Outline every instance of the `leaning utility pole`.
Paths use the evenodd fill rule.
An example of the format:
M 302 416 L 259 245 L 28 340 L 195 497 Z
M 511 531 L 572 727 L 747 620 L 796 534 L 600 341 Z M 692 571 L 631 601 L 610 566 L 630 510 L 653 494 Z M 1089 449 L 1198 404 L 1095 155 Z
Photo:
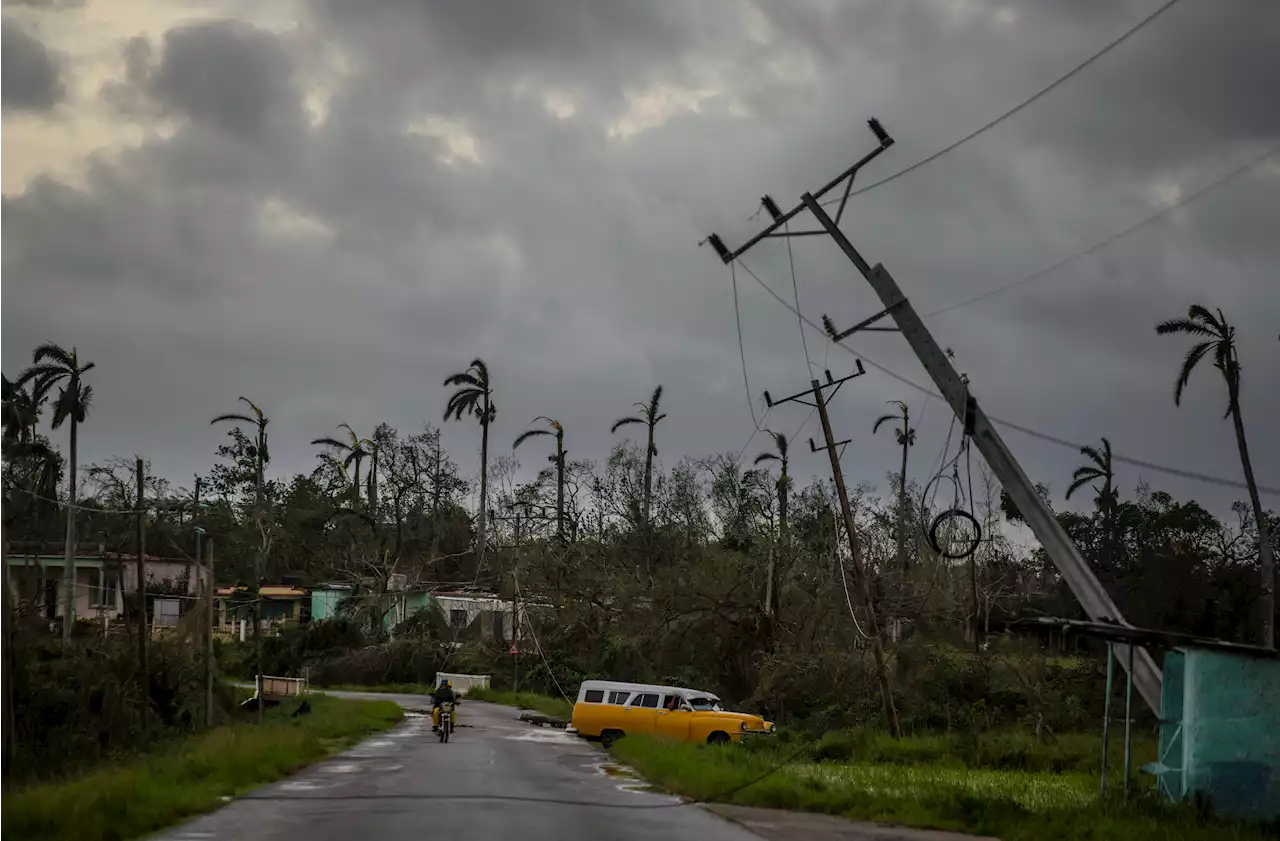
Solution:
M 879 629 L 877 615 L 863 558 L 861 545 L 855 526 L 848 494 L 841 467 L 838 449 L 849 441 L 835 442 L 827 409 L 829 399 L 824 390 L 830 388 L 832 398 L 843 383 L 866 373 L 859 360 L 856 373 L 837 380 L 832 378 L 830 371 L 826 371 L 826 384 L 813 378 L 810 389 L 775 402 L 766 390 L 764 395 L 769 409 L 784 403 L 794 402 L 812 406 L 819 415 L 825 443 L 824 447 L 818 448 L 810 438 L 810 447 L 813 452 L 827 451 L 850 547 L 858 590 L 868 617 L 870 641 L 876 666 L 885 718 L 892 737 L 898 739 L 901 735 L 886 658 Z M 812 403 L 806 400 L 807 395 L 812 397 Z
M 138 636 L 142 718 L 144 727 L 147 721 L 149 704 L 149 679 L 147 649 L 146 580 L 145 541 L 145 503 L 144 496 L 145 466 L 142 458 L 137 456 L 135 465 L 136 479 L 136 534 L 137 566 L 137 594 L 139 606 Z
M 824 324 L 833 342 L 863 330 L 890 332 L 896 328 L 870 326 L 889 315 L 937 387 L 988 464 L 1091 620 L 1129 625 L 1012 454 L 963 381 L 886 268 L 882 264 L 870 265 L 838 227 L 858 171 L 894 143 L 877 119 L 868 123 L 880 145 L 814 193 L 803 193 L 801 203 L 785 213 L 767 195 L 763 202 L 774 221 L 736 250 L 730 250 L 719 236 L 712 233 L 707 239 L 724 263 L 732 263 L 765 237 L 829 235 L 878 295 L 884 310 L 841 332 L 824 316 Z M 1146 649 L 1136 648 L 1134 657 L 1128 657 L 1127 646 L 1118 646 L 1121 664 L 1133 663 L 1133 681 L 1150 708 L 1159 713 L 1161 700 L 1161 671 Z M 791 231 L 787 223 L 807 208 L 820 225 L 819 229 Z M 822 196 L 843 185 L 842 197 L 820 204 Z M 834 219 L 826 213 L 823 204 L 840 203 Z

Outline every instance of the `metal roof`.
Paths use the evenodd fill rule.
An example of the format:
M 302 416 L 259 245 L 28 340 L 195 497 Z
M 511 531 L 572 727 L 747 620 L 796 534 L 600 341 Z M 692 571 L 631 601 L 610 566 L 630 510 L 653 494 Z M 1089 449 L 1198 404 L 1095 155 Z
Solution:
M 1011 623 L 1014 628 L 1036 628 L 1053 629 L 1111 641 L 1170 649 L 1193 648 L 1238 654 L 1245 656 L 1280 659 L 1280 651 L 1261 647 L 1195 635 L 1152 629 L 1148 629 L 1102 621 L 1090 621 L 1048 617 L 1025 618 Z

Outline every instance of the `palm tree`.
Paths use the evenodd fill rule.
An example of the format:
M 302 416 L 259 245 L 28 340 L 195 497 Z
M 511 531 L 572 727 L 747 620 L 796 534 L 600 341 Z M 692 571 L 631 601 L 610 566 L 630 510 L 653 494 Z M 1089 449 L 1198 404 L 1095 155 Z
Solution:
M 1064 495 L 1068 500 L 1074 492 L 1091 483 L 1102 480 L 1102 489 L 1094 488 L 1097 492 L 1095 503 L 1099 512 L 1105 515 L 1115 505 L 1114 474 L 1112 463 L 1112 449 L 1108 439 L 1102 436 L 1102 449 L 1086 445 L 1079 450 L 1090 462 L 1076 469 L 1073 474 L 1073 481 Z
M 50 423 L 55 430 L 70 419 L 68 470 L 67 517 L 64 565 L 64 596 L 66 603 L 63 614 L 63 640 L 69 642 L 75 617 L 76 497 L 77 433 L 79 425 L 85 421 L 93 396 L 92 386 L 83 382 L 82 376 L 96 366 L 91 362 L 81 365 L 75 347 L 68 351 L 56 344 L 46 343 L 37 347 L 33 353 L 33 365 L 22 374 L 15 384 L 19 389 L 31 382 L 31 402 L 38 407 L 55 385 L 61 384 Z
M 563 543 L 565 535 L 565 476 L 566 454 L 564 447 L 564 428 L 560 422 L 545 416 L 540 416 L 533 421 L 546 421 L 551 429 L 534 428 L 526 431 L 516 438 L 513 444 L 513 449 L 517 449 L 522 443 L 533 437 L 554 435 L 556 440 L 556 453 L 547 459 L 557 467 L 557 495 L 556 500 L 557 522 L 557 539 Z
M 1187 317 L 1161 321 L 1155 328 L 1158 335 L 1184 334 L 1201 340 L 1191 347 L 1181 363 L 1174 391 L 1175 405 L 1180 405 L 1183 391 L 1194 368 L 1207 356 L 1212 355 L 1213 363 L 1225 380 L 1228 392 L 1228 403 L 1225 415 L 1232 418 L 1239 453 L 1259 536 L 1259 554 L 1262 584 L 1262 639 L 1264 647 L 1275 648 L 1275 568 L 1271 539 L 1248 452 L 1240 402 L 1241 367 L 1235 341 L 1235 327 L 1228 323 L 1220 308 L 1214 314 L 1199 304 L 1190 306 Z
M 311 445 L 327 447 L 338 454 L 327 452 L 321 454 L 321 458 L 330 460 L 341 467 L 344 477 L 346 468 L 354 466 L 354 474 L 352 489 L 356 502 L 360 502 L 361 492 L 361 464 L 364 459 L 371 456 L 375 446 L 371 440 L 360 438 L 349 424 L 343 423 L 336 428 L 346 431 L 348 440 L 344 441 L 333 437 L 324 437 L 312 440 Z M 373 497 L 376 493 L 376 478 L 370 488 L 370 504 L 373 505 Z M 376 465 L 372 472 L 376 477 Z
M 901 469 L 899 476 L 899 489 L 897 535 L 897 553 L 899 569 L 905 572 L 907 567 L 907 558 L 906 545 L 907 527 L 906 522 L 908 502 L 907 497 L 907 466 L 909 449 L 916 442 L 916 430 L 910 426 L 908 405 L 902 401 L 893 400 L 887 402 L 898 407 L 899 412 L 884 414 L 877 419 L 872 427 L 874 435 L 883 423 L 901 421 L 901 426 L 895 429 L 895 437 L 902 450 Z
M 1073 479 L 1064 496 L 1069 499 L 1073 493 L 1091 483 L 1101 481 L 1102 485 L 1100 489 L 1096 488 L 1095 505 L 1102 518 L 1103 539 L 1102 544 L 1102 562 L 1105 568 L 1110 568 L 1112 557 L 1113 536 L 1112 531 L 1117 495 L 1114 489 L 1114 472 L 1112 464 L 1112 450 L 1109 440 L 1102 436 L 1102 448 L 1087 446 L 1081 447 L 1080 452 L 1090 461 L 1074 470 Z
M 5 447 L 21 447 L 29 444 L 33 441 L 38 418 L 46 398 L 42 394 L 38 400 L 26 385 L 21 386 L 1 375 L 3 396 L 3 441 Z
M 611 433 L 616 433 L 620 428 L 630 425 L 643 425 L 647 427 L 647 443 L 644 480 L 644 490 L 642 514 L 642 526 L 646 533 L 649 529 L 652 492 L 653 459 L 658 453 L 655 443 L 655 427 L 667 415 L 660 412 L 660 402 L 664 386 L 658 385 L 654 390 L 648 403 L 636 403 L 632 405 L 637 409 L 637 415 L 622 417 L 615 421 L 611 428 Z
M 774 441 L 775 451 L 765 451 L 757 455 L 753 462 L 753 466 L 768 462 L 780 464 L 780 475 L 776 484 L 779 515 L 779 544 L 783 552 L 788 551 L 788 491 L 790 482 L 789 471 L 789 443 L 786 435 L 782 433 L 769 432 Z M 777 607 L 776 577 L 777 553 L 770 551 L 767 573 L 765 607 L 765 614 L 771 616 L 775 614 Z
M 449 398 L 444 415 L 446 422 L 451 416 L 456 420 L 461 420 L 465 414 L 478 418 L 482 430 L 480 492 L 479 507 L 477 518 L 477 556 L 483 559 L 486 543 L 488 472 L 488 448 L 489 428 L 496 415 L 496 408 L 493 402 L 490 374 L 483 360 L 475 359 L 465 371 L 451 375 L 444 380 L 443 386 L 459 388 Z
M 251 454 L 254 460 L 255 472 L 254 521 L 260 533 L 254 559 L 253 618 L 253 632 L 257 670 L 257 708 L 258 722 L 262 721 L 264 705 L 261 688 L 262 662 L 260 603 L 266 544 L 264 501 L 264 469 L 269 460 L 267 428 L 269 421 L 260 408 L 246 397 L 242 396 L 238 399 L 249 406 L 252 415 L 232 413 L 218 416 L 211 421 L 211 425 L 223 422 L 242 423 L 256 428 L 256 434 L 251 447 Z

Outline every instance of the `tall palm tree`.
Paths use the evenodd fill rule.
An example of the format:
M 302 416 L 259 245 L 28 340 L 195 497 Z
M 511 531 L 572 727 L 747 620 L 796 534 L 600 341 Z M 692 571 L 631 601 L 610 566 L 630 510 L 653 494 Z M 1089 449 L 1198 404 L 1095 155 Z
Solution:
M 769 432 L 775 444 L 775 451 L 767 451 L 759 453 L 754 460 L 752 465 L 759 465 L 763 463 L 777 463 L 780 468 L 780 474 L 776 484 L 779 515 L 779 547 L 785 553 L 789 550 L 788 519 L 788 494 L 790 482 L 789 471 L 789 444 L 787 436 L 783 433 Z M 766 615 L 774 615 L 777 609 L 777 586 L 776 582 L 777 552 L 771 551 L 769 557 L 766 582 L 765 611 Z
M 0 375 L 2 381 L 3 403 L 3 441 L 6 448 L 13 446 L 21 447 L 30 444 L 35 436 L 35 430 L 39 415 L 46 399 L 43 394 L 37 399 L 28 385 L 19 385 L 5 376 Z
M 257 405 L 242 395 L 239 400 L 247 404 L 252 414 L 231 413 L 218 416 L 211 421 L 211 425 L 223 422 L 242 423 L 255 428 L 256 432 L 251 448 L 251 454 L 254 460 L 255 470 L 254 523 L 261 533 L 255 552 L 254 568 L 253 609 L 253 634 L 257 667 L 257 713 L 259 724 L 263 720 L 264 704 L 261 688 L 262 662 L 261 631 L 261 613 L 260 602 L 266 546 L 264 502 L 264 469 L 269 460 L 267 427 L 270 420 Z
M 33 351 L 33 365 L 21 374 L 15 385 L 20 388 L 31 382 L 31 401 L 38 406 L 57 384 L 60 388 L 53 405 L 52 427 L 56 429 L 69 420 L 68 486 L 66 515 L 67 519 L 64 562 L 64 597 L 66 604 L 63 614 L 63 640 L 69 642 L 75 617 L 76 496 L 77 434 L 79 425 L 85 421 L 93 396 L 92 386 L 84 383 L 81 377 L 96 366 L 92 362 L 81 364 L 74 346 L 69 352 L 58 345 L 46 342 Z
M 901 425 L 895 429 L 895 437 L 902 451 L 899 479 L 898 520 L 896 533 L 898 568 L 905 573 L 907 566 L 906 538 L 907 534 L 907 469 L 909 449 L 916 442 L 916 430 L 911 427 L 909 419 L 909 407 L 904 401 L 892 400 L 887 403 L 898 407 L 899 412 L 883 414 L 873 424 L 873 435 L 884 423 L 901 421 Z
M 650 515 L 652 496 L 653 459 L 658 453 L 655 443 L 655 426 L 668 415 L 660 412 L 660 403 L 664 386 L 658 385 L 654 390 L 648 403 L 636 403 L 632 406 L 637 409 L 637 415 L 622 417 L 615 421 L 611 428 L 611 433 L 616 433 L 620 428 L 630 425 L 642 425 L 647 427 L 647 444 L 645 465 L 642 521 L 644 532 L 648 533 L 650 525 Z
M 361 466 L 364 459 L 371 456 L 374 446 L 372 441 L 360 438 L 349 424 L 343 423 L 338 426 L 338 430 L 345 430 L 348 441 L 332 437 L 324 437 L 312 440 L 310 444 L 328 448 L 334 452 L 322 453 L 321 458 L 330 460 L 341 467 L 344 475 L 347 468 L 354 466 L 354 477 L 352 483 L 352 488 L 356 503 L 360 501 L 362 491 L 361 486 Z M 371 487 L 370 504 L 373 504 L 373 495 L 376 491 L 376 484 Z M 372 472 L 376 475 L 376 466 Z
M 461 420 L 465 414 L 478 418 L 482 430 L 480 492 L 479 507 L 477 518 L 477 556 L 482 559 L 485 551 L 487 535 L 488 449 L 489 429 L 496 415 L 496 408 L 492 399 L 491 379 L 487 366 L 482 359 L 474 359 L 465 371 L 451 375 L 444 380 L 443 387 L 458 387 L 449 398 L 444 415 L 446 422 L 451 416 L 456 420 Z
M 1232 418 L 1239 453 L 1259 536 L 1259 554 L 1262 584 L 1261 590 L 1263 615 L 1261 631 L 1263 646 L 1275 648 L 1275 567 L 1271 536 L 1266 520 L 1249 456 L 1240 402 L 1241 370 L 1235 339 L 1235 327 L 1228 323 L 1220 308 L 1214 314 L 1199 304 L 1190 306 L 1187 317 L 1161 321 L 1155 328 L 1158 335 L 1184 334 L 1200 340 L 1190 348 L 1180 367 L 1174 390 L 1175 405 L 1180 405 L 1184 389 L 1197 365 L 1207 356 L 1212 356 L 1214 366 L 1224 378 L 1228 393 L 1228 403 L 1225 415 Z
M 1110 568 L 1112 559 L 1114 513 L 1118 499 L 1114 486 L 1114 472 L 1112 462 L 1112 450 L 1109 440 L 1105 437 L 1101 437 L 1102 447 L 1084 446 L 1079 450 L 1089 461 L 1075 470 L 1072 476 L 1073 480 L 1065 495 L 1068 500 L 1074 492 L 1095 482 L 1102 481 L 1101 488 L 1094 487 L 1096 492 L 1095 505 L 1102 519 L 1103 538 L 1102 543 L 1102 560 L 1104 567 Z
M 526 431 L 516 438 L 513 444 L 513 449 L 517 449 L 522 443 L 533 437 L 554 435 L 556 440 L 556 453 L 547 459 L 557 467 L 557 495 L 556 500 L 557 522 L 557 539 L 563 543 L 565 536 L 565 477 L 566 454 L 564 447 L 564 428 L 560 422 L 545 416 L 540 416 L 533 421 L 546 421 L 551 429 L 532 428 Z

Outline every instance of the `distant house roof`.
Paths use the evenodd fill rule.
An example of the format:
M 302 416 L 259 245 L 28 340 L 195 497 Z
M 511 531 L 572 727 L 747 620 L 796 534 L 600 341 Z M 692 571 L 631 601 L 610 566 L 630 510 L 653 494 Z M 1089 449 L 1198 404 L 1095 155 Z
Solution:
M 307 590 L 302 588 L 278 584 L 263 584 L 259 590 L 259 597 L 264 598 L 284 599 L 303 598 L 309 594 Z M 238 591 L 249 593 L 249 587 L 224 586 L 216 589 L 216 594 L 221 597 L 231 596 Z

